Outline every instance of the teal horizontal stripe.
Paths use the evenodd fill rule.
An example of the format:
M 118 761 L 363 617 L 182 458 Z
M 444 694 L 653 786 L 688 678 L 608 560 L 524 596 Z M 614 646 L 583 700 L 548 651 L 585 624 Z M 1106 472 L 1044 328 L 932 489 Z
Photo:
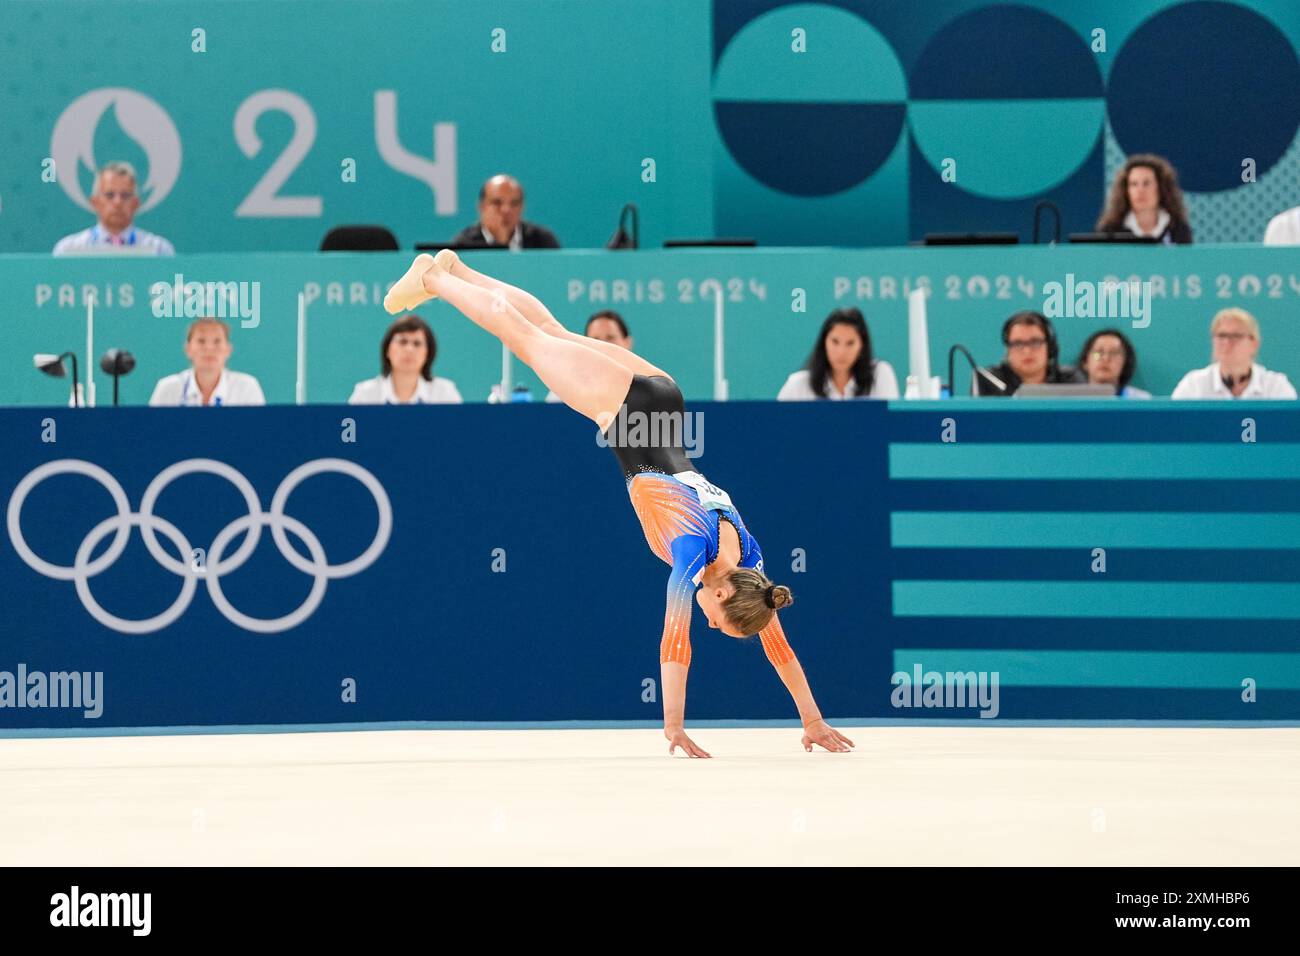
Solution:
M 1194 443 L 1095 443 L 1073 444 L 1045 443 L 943 443 L 937 440 L 932 443 L 891 443 L 889 447 L 890 478 L 900 479 L 1214 479 L 1223 480 L 1300 479 L 1300 444 Z
M 1300 549 L 1300 513 L 1104 512 L 895 512 L 891 514 L 891 543 L 893 547 L 932 548 L 1081 548 L 1216 549 Z
M 958 580 L 954 581 L 900 580 L 892 583 L 893 614 L 898 617 L 1006 617 L 1246 619 L 1300 619 L 1300 584 L 1278 583 L 1051 581 Z
M 903 648 L 893 651 L 894 671 L 912 674 L 919 663 L 924 671 L 946 672 L 997 672 L 999 686 L 1176 688 L 1241 690 L 1243 678 L 1254 678 L 1260 691 L 1300 689 L 1300 653 L 1153 652 Z

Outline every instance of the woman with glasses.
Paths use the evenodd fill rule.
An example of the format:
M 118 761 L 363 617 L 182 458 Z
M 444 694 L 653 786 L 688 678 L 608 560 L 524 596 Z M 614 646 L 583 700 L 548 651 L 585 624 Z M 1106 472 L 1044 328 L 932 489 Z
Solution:
M 979 374 L 972 377 L 972 394 L 983 396 L 1010 396 L 1023 384 L 1083 384 L 1083 375 L 1075 367 L 1058 365 L 1059 349 L 1053 325 L 1042 313 L 1026 310 L 1014 314 L 1007 319 L 1002 330 L 1002 340 L 1007 350 L 1003 362 L 989 370 L 1005 386 L 1001 388 Z
M 1137 367 L 1137 356 L 1131 343 L 1118 329 L 1104 329 L 1091 334 L 1082 348 L 1077 364 L 1087 377 L 1088 383 L 1113 386 L 1118 397 L 1136 399 L 1150 399 L 1152 394 L 1130 384 Z
M 1190 371 L 1184 376 L 1172 394 L 1173 399 L 1297 399 L 1297 393 L 1285 374 L 1267 369 L 1255 361 L 1260 345 L 1260 332 L 1256 319 L 1244 309 L 1230 307 L 1217 312 L 1211 324 L 1212 354 L 1214 361 L 1207 367 Z

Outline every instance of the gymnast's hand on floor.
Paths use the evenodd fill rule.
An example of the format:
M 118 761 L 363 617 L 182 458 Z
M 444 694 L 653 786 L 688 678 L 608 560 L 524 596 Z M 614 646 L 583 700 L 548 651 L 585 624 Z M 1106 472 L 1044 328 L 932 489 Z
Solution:
M 681 728 L 673 729 L 665 728 L 664 735 L 670 742 L 669 752 L 672 756 L 678 746 L 682 747 L 687 755 L 692 758 L 711 758 L 710 754 L 694 743 Z
M 802 741 L 805 751 L 812 752 L 814 743 L 831 752 L 850 752 L 855 746 L 852 741 L 832 728 L 824 720 L 819 718 L 806 726 Z

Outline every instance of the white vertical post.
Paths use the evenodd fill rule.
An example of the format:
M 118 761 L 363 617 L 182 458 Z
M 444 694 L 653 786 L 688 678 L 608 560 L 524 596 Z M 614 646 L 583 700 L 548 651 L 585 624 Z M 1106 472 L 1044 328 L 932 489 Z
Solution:
M 298 296 L 296 376 L 295 396 L 297 405 L 306 404 L 306 307 L 305 294 L 300 292 Z
M 911 399 L 924 399 L 932 397 L 929 393 L 930 371 L 926 306 L 924 289 L 917 287 L 908 296 L 909 368 L 904 397 Z
M 93 348 L 93 317 L 95 297 L 92 293 L 87 299 L 86 335 L 85 390 L 84 400 L 87 407 L 95 407 L 95 387 L 93 372 L 95 362 Z
M 930 397 L 926 391 L 930 377 L 930 359 L 928 347 L 927 320 L 925 293 L 924 288 L 916 288 L 908 295 L 909 358 L 910 372 L 915 378 L 922 397 Z
M 714 328 L 714 400 L 719 401 L 726 401 L 728 397 L 728 385 L 725 375 L 724 346 L 724 293 L 722 287 L 719 283 L 715 305 Z
M 512 375 L 511 352 L 503 343 L 502 348 L 502 366 L 500 386 L 500 402 L 504 404 L 512 401 Z

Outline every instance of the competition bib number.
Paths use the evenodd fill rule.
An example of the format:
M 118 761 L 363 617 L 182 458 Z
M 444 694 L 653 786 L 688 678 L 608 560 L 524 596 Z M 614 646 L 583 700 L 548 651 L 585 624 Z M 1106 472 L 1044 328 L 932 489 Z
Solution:
M 733 510 L 734 506 L 728 494 L 708 481 L 699 472 L 689 471 L 675 473 L 673 477 L 696 490 L 703 508 L 713 510 Z

